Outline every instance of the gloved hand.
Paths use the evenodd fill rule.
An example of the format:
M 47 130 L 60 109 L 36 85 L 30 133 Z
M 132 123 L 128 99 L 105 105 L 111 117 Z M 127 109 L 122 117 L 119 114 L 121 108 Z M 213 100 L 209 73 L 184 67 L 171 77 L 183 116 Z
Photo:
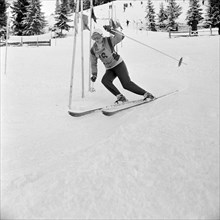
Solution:
M 97 78 L 97 76 L 96 75 L 92 75 L 92 77 L 90 78 L 92 82 L 95 82 Z
M 112 28 L 112 26 L 110 25 L 104 25 L 103 27 L 107 32 L 111 32 Z

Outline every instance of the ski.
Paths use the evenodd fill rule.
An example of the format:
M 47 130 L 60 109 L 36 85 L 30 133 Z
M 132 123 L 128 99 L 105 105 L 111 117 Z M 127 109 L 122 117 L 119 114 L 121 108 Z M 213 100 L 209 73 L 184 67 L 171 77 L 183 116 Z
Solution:
M 155 101 L 158 99 L 168 96 L 177 92 L 178 92 L 178 90 L 174 90 L 176 91 L 169 92 L 160 96 L 159 96 L 152 100 L 148 101 L 143 101 L 143 99 L 141 100 L 129 101 L 119 105 L 115 105 L 110 107 L 106 107 L 102 109 L 101 110 L 104 115 L 109 116 L 110 116 L 122 111 L 135 107 L 148 103 Z
M 84 116 L 88 114 L 95 113 L 93 112 L 99 111 L 103 108 L 101 107 L 97 108 L 95 108 L 83 111 L 80 111 L 68 110 L 69 115 L 75 117 L 79 117 Z
M 114 108 L 125 104 L 123 103 L 121 104 L 114 104 L 103 107 L 93 108 L 85 110 L 68 110 L 69 115 L 75 117 L 79 117 L 87 115 L 93 113 L 98 112 L 104 109 L 109 109 Z M 134 101 L 127 101 L 126 104 L 128 103 L 132 103 L 133 104 L 138 102 L 139 101 L 141 100 L 136 100 Z
M 143 99 L 136 100 L 132 101 L 128 101 L 124 103 L 120 104 L 115 104 L 103 107 L 94 108 L 81 111 L 72 110 L 68 110 L 69 115 L 75 117 L 79 117 L 87 115 L 93 113 L 97 112 L 102 111 L 103 114 L 107 116 L 110 116 L 122 111 L 128 109 L 144 104 L 154 101 L 158 99 L 172 94 L 178 92 L 178 90 L 176 90 L 162 95 L 157 97 L 153 100 L 147 101 L 143 101 Z
M 119 104 L 114 104 L 103 107 L 94 108 L 85 110 L 68 110 L 69 115 L 75 117 L 79 117 L 87 115 L 93 113 L 101 111 L 101 110 L 110 109 L 121 106 L 122 105 L 126 105 L 123 103 Z M 134 104 L 142 100 L 135 100 L 133 101 L 127 101 L 126 104 Z

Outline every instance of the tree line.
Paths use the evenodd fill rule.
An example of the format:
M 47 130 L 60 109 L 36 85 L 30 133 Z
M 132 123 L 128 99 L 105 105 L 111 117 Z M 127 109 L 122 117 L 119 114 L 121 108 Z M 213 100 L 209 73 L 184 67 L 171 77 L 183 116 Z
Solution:
M 44 29 L 47 24 L 44 14 L 41 10 L 42 5 L 40 0 L 14 0 L 11 6 L 6 0 L 0 0 L 0 38 L 6 35 L 6 28 L 8 16 L 7 13 L 7 8 L 10 7 L 12 12 L 12 16 L 11 19 L 12 23 L 11 30 L 14 35 L 23 36 L 32 35 L 36 35 L 44 33 Z M 56 22 L 57 20 L 56 27 L 62 29 L 69 30 L 68 22 L 71 21 L 68 17 L 76 10 L 76 0 L 56 0 L 56 12 L 55 10 L 56 18 Z M 115 0 L 93 0 L 93 5 L 95 6 L 103 4 L 110 2 Z M 90 0 L 83 0 L 83 10 L 90 8 Z
M 44 29 L 47 24 L 45 19 L 44 14 L 41 10 L 41 4 L 40 0 L 14 0 L 11 6 L 9 4 L 6 0 L 0 0 L 0 37 L 5 36 L 8 16 L 7 13 L 7 8 L 11 7 L 12 13 L 11 19 L 12 23 L 11 29 L 14 35 L 36 35 L 44 33 Z M 155 32 L 158 28 L 161 29 L 176 29 L 178 24 L 177 25 L 177 20 L 182 12 L 182 8 L 176 2 L 176 0 L 169 0 L 166 9 L 162 3 L 161 3 L 158 14 L 156 15 L 153 3 L 153 0 L 147 0 L 146 13 L 147 28 Z M 206 2 L 206 13 L 204 18 L 203 16 L 201 7 L 198 0 L 190 0 L 189 8 L 187 12 L 186 20 L 188 25 L 198 24 L 199 21 L 204 20 L 205 27 L 218 27 L 220 31 L 220 0 L 202 0 Z M 70 14 L 76 11 L 76 0 L 56 0 L 56 5 L 55 14 L 56 22 L 55 26 L 62 31 L 63 30 L 69 30 L 70 26 L 68 25 Z M 95 6 L 107 3 L 114 0 L 93 0 L 93 5 Z M 90 8 L 90 0 L 83 0 L 83 10 Z
M 154 8 L 153 2 L 152 0 L 148 0 L 147 3 L 146 10 L 147 14 L 146 17 L 148 29 L 152 31 L 156 31 L 158 27 L 160 29 L 165 29 L 178 30 L 178 25 L 177 21 L 178 17 L 182 14 L 182 10 L 181 6 L 177 4 L 176 0 L 168 0 L 168 3 L 166 8 L 165 8 L 163 3 L 160 4 L 159 13 L 156 15 Z M 203 16 L 202 9 L 199 0 L 189 0 L 189 7 L 186 16 L 186 21 L 187 25 L 191 26 L 193 30 L 197 30 L 197 26 L 200 21 L 203 20 L 204 22 L 204 27 L 218 27 L 219 29 L 219 35 L 220 33 L 220 1 L 218 0 L 207 0 L 206 11 L 204 18 Z M 205 0 L 203 0 L 203 5 L 204 3 Z

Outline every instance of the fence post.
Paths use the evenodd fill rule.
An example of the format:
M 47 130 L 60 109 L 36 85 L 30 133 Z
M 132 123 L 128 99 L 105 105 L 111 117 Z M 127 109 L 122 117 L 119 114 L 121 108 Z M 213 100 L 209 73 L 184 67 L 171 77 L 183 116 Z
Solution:
M 192 29 L 190 25 L 189 28 L 189 36 L 191 36 Z
M 171 38 L 171 31 L 169 27 L 169 38 Z
M 211 25 L 209 26 L 210 30 L 210 35 L 212 35 L 212 26 Z

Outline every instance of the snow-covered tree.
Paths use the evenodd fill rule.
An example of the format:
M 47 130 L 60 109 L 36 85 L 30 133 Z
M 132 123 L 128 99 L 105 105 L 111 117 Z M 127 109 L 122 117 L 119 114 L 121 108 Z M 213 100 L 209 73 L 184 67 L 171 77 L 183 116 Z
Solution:
M 171 29 L 175 28 L 176 24 L 176 19 L 180 16 L 182 12 L 182 8 L 181 6 L 177 4 L 175 0 L 169 0 L 166 10 L 166 13 L 168 17 L 167 19 L 168 25 L 167 23 L 167 28 L 173 28 Z
M 116 0 L 93 0 L 93 6 L 96 6 L 108 3 Z M 69 0 L 69 4 L 72 11 L 73 12 L 75 12 L 76 8 L 76 1 L 79 1 L 77 0 Z M 90 8 L 90 0 L 83 0 L 83 10 L 85 10 L 89 8 Z
M 25 27 L 22 21 L 23 21 L 26 16 L 27 10 L 27 6 L 29 5 L 29 1 L 27 0 L 15 0 L 12 5 L 11 7 L 12 11 L 12 29 L 14 34 L 19 36 L 22 35 L 24 28 Z
M 156 26 L 155 17 L 155 13 L 153 4 L 151 0 L 148 0 L 147 4 L 146 9 L 147 14 L 145 18 L 146 18 L 147 25 L 150 30 L 152 31 L 156 31 Z
M 6 0 L 0 0 L 0 38 L 3 37 L 7 36 L 6 35 L 7 17 L 7 13 L 6 15 L 7 7 Z
M 199 0 L 190 0 L 190 3 L 189 8 L 187 12 L 187 18 L 186 16 L 187 24 L 193 26 L 191 25 L 195 24 L 195 27 L 191 27 L 194 28 L 197 30 L 197 25 L 199 22 L 199 21 L 203 19 L 202 14 L 202 8 L 200 8 Z
M 81 0 L 73 0 L 69 0 L 69 6 L 72 12 L 75 12 L 76 11 L 77 1 L 79 1 L 79 5 L 80 3 L 79 8 L 79 12 L 81 9 L 80 10 L 81 6 Z M 90 0 L 83 0 L 83 10 L 91 8 L 90 7 Z M 93 5 L 94 3 L 96 1 L 93 1 Z
M 219 28 L 218 32 L 220 35 L 220 1 L 218 0 L 209 0 L 208 3 L 208 5 L 206 15 L 206 23 L 208 26 L 217 27 Z
M 165 28 L 166 25 L 165 22 L 167 19 L 167 15 L 165 10 L 164 7 L 163 3 L 161 3 L 160 6 L 158 16 L 158 26 L 161 28 Z
M 55 28 L 58 28 L 60 31 L 61 37 L 63 34 L 63 30 L 69 31 L 70 27 L 71 26 L 67 23 L 72 21 L 70 18 L 69 20 L 70 14 L 69 6 L 67 0 L 63 0 L 60 6 L 60 9 L 56 17 L 55 18 L 57 22 L 55 24 Z
M 26 7 L 27 9 L 26 15 L 23 20 L 22 23 L 24 27 L 24 29 L 22 32 L 23 35 L 36 35 L 44 33 L 44 28 L 46 25 L 46 23 L 44 15 L 41 11 L 41 4 L 40 0 L 30 0 L 29 3 L 30 4 Z
M 60 9 L 60 2 L 61 1 L 57 0 L 56 1 L 55 14 L 58 14 Z
M 76 0 L 70 0 L 69 2 L 69 6 L 72 12 L 75 12 L 76 8 Z

